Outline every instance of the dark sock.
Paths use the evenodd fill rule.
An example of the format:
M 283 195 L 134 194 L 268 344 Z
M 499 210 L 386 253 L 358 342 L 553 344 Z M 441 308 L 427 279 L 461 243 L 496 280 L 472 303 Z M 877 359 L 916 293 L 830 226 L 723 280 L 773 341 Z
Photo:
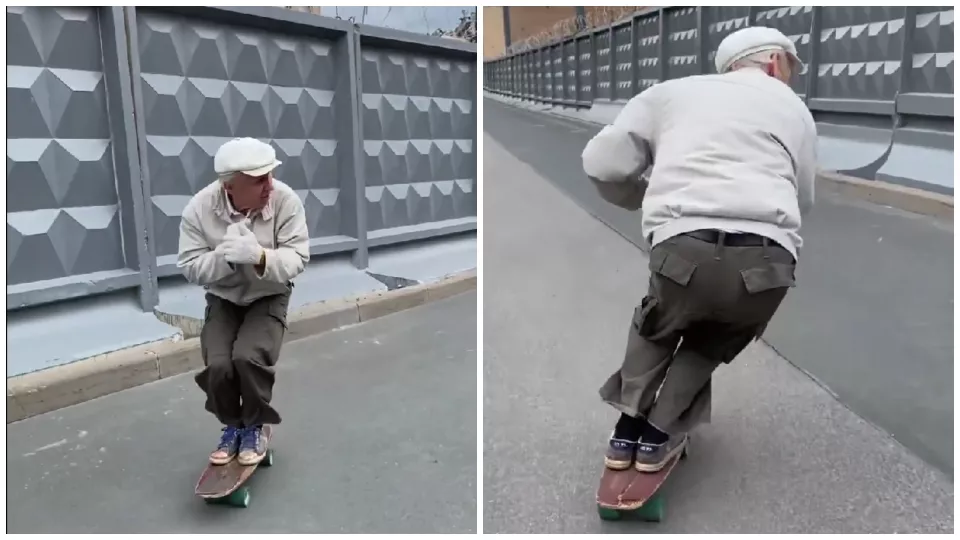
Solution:
M 647 422 L 642 418 L 635 418 L 622 413 L 614 429 L 614 438 L 631 441 L 638 441 L 643 433 Z
M 646 428 L 642 434 L 642 439 L 644 443 L 656 445 L 662 444 L 668 441 L 669 435 L 659 430 L 647 422 Z

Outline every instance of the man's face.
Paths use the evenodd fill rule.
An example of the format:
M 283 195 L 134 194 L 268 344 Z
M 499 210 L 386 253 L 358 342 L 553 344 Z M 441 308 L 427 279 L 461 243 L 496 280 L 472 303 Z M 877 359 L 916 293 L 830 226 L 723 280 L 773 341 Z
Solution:
M 273 188 L 271 172 L 261 176 L 250 176 L 242 173 L 234 176 L 232 180 L 225 185 L 225 189 L 228 194 L 235 209 L 241 212 L 248 212 L 254 210 L 259 210 L 266 206 Z

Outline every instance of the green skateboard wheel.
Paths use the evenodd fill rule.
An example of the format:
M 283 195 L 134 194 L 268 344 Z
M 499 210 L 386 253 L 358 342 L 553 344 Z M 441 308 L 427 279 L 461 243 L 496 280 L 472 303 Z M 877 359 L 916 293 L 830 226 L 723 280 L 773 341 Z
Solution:
M 274 458 L 272 450 L 267 450 L 266 454 L 263 460 L 260 465 L 267 467 L 271 467 L 274 463 L 273 458 Z
M 615 509 L 603 507 L 598 505 L 598 513 L 601 520 L 608 521 L 617 521 L 621 519 L 621 512 Z
M 249 489 L 246 487 L 241 487 L 231 494 L 228 498 L 228 505 L 245 508 L 249 506 L 251 497 Z
M 663 520 L 664 514 L 664 503 L 663 499 L 660 495 L 656 495 L 651 498 L 642 506 L 636 510 L 636 514 L 639 519 L 650 522 L 659 522 Z

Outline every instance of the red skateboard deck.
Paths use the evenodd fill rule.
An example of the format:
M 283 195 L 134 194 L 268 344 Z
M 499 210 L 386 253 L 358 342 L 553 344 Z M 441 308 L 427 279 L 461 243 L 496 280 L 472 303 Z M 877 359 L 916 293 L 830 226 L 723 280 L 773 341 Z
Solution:
M 605 520 L 616 520 L 622 518 L 624 513 L 635 512 L 641 520 L 658 522 L 662 520 L 664 507 L 662 498 L 658 496 L 658 492 L 681 459 L 686 459 L 689 447 L 689 437 L 682 451 L 665 465 L 660 471 L 651 473 L 637 471 L 635 467 L 620 471 L 604 468 L 596 498 L 600 517 Z
M 223 465 L 208 464 L 201 475 L 195 487 L 195 494 L 209 503 L 224 503 L 232 506 L 247 507 L 250 501 L 250 492 L 248 487 L 241 487 L 253 474 L 259 466 L 269 467 L 273 465 L 273 453 L 269 446 L 273 434 L 271 425 L 265 425 L 262 430 L 266 437 L 268 449 L 262 461 L 258 464 L 247 466 L 241 465 L 235 457 L 230 463 Z

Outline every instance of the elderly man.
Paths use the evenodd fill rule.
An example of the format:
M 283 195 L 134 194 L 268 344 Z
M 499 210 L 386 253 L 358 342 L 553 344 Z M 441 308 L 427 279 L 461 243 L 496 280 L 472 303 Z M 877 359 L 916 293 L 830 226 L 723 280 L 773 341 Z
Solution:
M 210 457 L 211 464 L 223 465 L 236 458 L 243 465 L 257 464 L 265 456 L 266 444 L 262 431 L 263 424 L 280 424 L 281 418 L 271 405 L 274 373 L 284 334 L 293 278 L 301 273 L 309 259 L 309 241 L 303 204 L 292 189 L 272 177 L 272 171 L 281 163 L 270 145 L 251 138 L 238 138 L 222 144 L 214 158 L 214 167 L 219 179 L 204 188 L 190 200 L 183 212 L 180 228 L 178 264 L 189 281 L 205 288 L 207 302 L 200 340 L 205 369 L 196 376 L 196 382 L 206 394 L 205 406 L 224 426 L 219 444 Z
M 643 208 L 642 229 L 651 246 L 649 291 L 633 314 L 623 364 L 600 389 L 601 398 L 621 413 L 606 450 L 605 465 L 613 469 L 635 468 L 644 472 L 657 472 L 685 448 L 691 428 L 709 420 L 712 374 L 719 365 L 731 362 L 751 341 L 759 337 L 795 281 L 794 273 L 800 242 L 801 217 L 814 205 L 816 130 L 811 114 L 787 83 L 802 67 L 793 42 L 774 28 L 750 27 L 729 35 L 719 45 L 715 61 L 718 74 L 688 77 L 659 83 L 631 99 L 611 126 L 607 126 L 587 144 L 582 154 L 583 168 L 606 200 L 629 209 Z

